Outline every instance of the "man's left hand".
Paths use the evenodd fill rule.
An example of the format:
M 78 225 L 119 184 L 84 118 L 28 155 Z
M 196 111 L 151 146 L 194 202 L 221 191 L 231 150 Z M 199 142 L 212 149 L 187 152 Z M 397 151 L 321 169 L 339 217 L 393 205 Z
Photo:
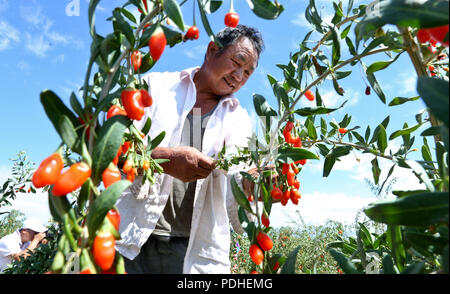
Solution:
M 254 190 L 254 182 L 244 177 L 242 179 L 242 185 L 244 192 L 245 193 L 247 197 L 252 196 L 253 196 Z M 270 166 L 266 168 L 274 171 L 271 178 L 267 177 L 264 182 L 270 187 L 273 185 L 270 183 L 276 183 L 278 179 L 278 175 L 275 171 L 275 170 L 274 166 Z M 259 173 L 256 167 L 248 171 L 247 172 L 255 178 L 259 178 Z M 262 202 L 263 196 L 262 190 L 260 193 L 260 197 L 257 199 Z M 271 198 L 273 202 L 279 202 L 280 200 L 275 199 Z

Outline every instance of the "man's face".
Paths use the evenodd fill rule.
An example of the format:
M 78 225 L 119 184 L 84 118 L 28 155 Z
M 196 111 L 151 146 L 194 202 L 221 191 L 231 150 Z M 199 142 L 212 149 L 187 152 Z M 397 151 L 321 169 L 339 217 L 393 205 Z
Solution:
M 208 74 L 208 86 L 210 91 L 217 96 L 225 96 L 237 92 L 247 81 L 256 68 L 258 61 L 258 55 L 251 42 L 246 38 L 241 38 L 236 43 L 229 46 L 222 52 L 218 54 L 219 49 L 214 43 L 210 43 L 207 53 L 206 69 Z
M 34 236 L 37 233 L 32 230 L 26 228 L 21 231 L 21 239 L 23 243 L 28 242 L 32 240 L 33 240 Z

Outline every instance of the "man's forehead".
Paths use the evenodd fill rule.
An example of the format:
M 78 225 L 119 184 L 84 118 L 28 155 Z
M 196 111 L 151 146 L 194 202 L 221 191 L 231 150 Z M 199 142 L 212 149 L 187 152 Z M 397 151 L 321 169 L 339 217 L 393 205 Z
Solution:
M 233 49 L 229 51 L 232 54 L 237 58 L 244 62 L 248 62 L 252 57 L 255 59 L 254 62 L 256 66 L 259 57 L 256 50 L 251 42 L 247 39 L 245 39 L 234 44 Z

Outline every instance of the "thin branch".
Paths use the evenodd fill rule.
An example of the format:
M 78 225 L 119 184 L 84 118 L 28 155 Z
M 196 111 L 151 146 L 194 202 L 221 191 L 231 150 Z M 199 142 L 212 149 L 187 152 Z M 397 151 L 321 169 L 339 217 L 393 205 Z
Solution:
M 360 17 L 359 13 L 358 15 L 354 15 L 343 20 L 337 24 L 336 25 L 337 28 L 339 28 L 345 24 L 351 21 L 353 21 Z M 312 50 L 312 52 L 315 52 L 322 44 L 326 39 L 328 39 L 331 34 L 331 31 L 328 31 L 322 38 L 318 43 Z
M 419 46 L 417 44 L 414 40 L 410 32 L 409 28 L 397 26 L 398 30 L 402 34 L 404 41 L 405 45 L 404 45 L 407 52 L 413 64 L 414 68 L 416 72 L 419 77 L 424 76 L 428 76 L 428 73 L 426 69 L 426 64 L 424 64 Z M 437 120 L 433 114 L 429 111 L 430 122 L 432 126 L 438 126 L 439 124 Z M 435 142 L 442 140 L 440 135 L 434 135 Z
M 355 144 L 346 142 L 338 141 L 334 141 L 328 140 L 326 141 L 335 145 L 350 146 L 356 149 L 368 152 L 378 157 L 379 157 L 393 161 L 394 159 L 393 157 L 379 153 L 374 153 L 374 150 L 368 147 Z M 303 141 L 304 144 L 309 144 L 313 145 L 313 144 L 325 142 L 324 140 L 316 140 L 312 141 Z
M 282 125 L 280 124 L 286 120 L 288 115 L 292 112 L 295 106 L 305 93 L 313 87 L 319 83 L 331 74 L 341 68 L 355 61 L 365 57 L 383 52 L 389 51 L 391 49 L 388 47 L 383 47 L 385 48 L 381 48 L 373 50 L 363 54 L 357 55 L 341 63 L 334 68 L 333 69 L 329 69 L 320 76 L 303 90 L 295 100 L 289 109 L 287 110 L 279 121 L 277 129 L 281 126 Z

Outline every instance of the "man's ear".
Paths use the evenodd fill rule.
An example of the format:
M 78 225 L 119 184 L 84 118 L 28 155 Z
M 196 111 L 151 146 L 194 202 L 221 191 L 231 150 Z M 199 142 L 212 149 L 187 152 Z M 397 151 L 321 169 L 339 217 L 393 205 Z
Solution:
M 219 46 L 215 43 L 216 42 L 210 41 L 207 48 L 206 56 L 206 60 L 210 60 L 208 59 L 216 55 L 219 50 Z

